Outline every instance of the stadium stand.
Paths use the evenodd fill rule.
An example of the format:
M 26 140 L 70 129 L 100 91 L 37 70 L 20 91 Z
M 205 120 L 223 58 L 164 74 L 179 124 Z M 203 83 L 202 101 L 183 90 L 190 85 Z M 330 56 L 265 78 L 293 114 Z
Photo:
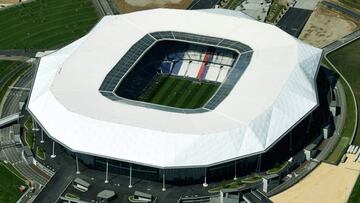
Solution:
M 221 82 L 223 82 L 226 78 L 227 75 L 229 71 L 229 68 L 225 66 L 224 66 L 220 68 L 220 71 L 218 77 L 216 81 Z
M 148 87 L 149 88 L 153 82 L 157 80 L 159 74 L 185 77 L 192 80 L 216 82 L 223 82 L 226 78 L 229 71 L 234 64 L 238 54 L 233 51 L 220 48 L 216 48 L 208 46 L 168 40 L 154 45 L 150 51 L 146 52 L 143 56 L 127 75 L 124 76 L 124 80 L 117 87 L 116 94 L 129 99 L 136 99 L 142 96 Z
M 205 80 L 213 81 L 217 81 L 218 76 L 220 72 L 220 65 L 214 64 L 209 64 L 210 67 L 209 68 L 205 76 Z

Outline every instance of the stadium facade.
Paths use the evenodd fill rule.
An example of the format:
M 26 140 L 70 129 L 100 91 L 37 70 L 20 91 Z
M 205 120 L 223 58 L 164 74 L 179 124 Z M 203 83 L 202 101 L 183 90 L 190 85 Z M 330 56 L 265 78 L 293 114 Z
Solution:
M 220 179 L 232 176 L 236 170 L 243 172 L 261 168 L 259 161 L 262 157 L 270 162 L 289 158 L 287 143 L 290 138 L 295 145 L 291 147 L 300 149 L 304 144 L 303 132 L 306 118 L 319 106 L 316 79 L 322 51 L 306 44 L 292 37 L 275 26 L 259 22 L 240 12 L 216 9 L 190 11 L 184 10 L 156 9 L 115 16 L 106 16 L 85 36 L 59 50 L 40 58 L 34 83 L 28 105 L 28 109 L 36 122 L 47 135 L 88 166 L 123 174 L 154 180 L 164 179 L 175 182 L 202 180 L 206 175 L 210 179 Z M 163 41 L 180 42 L 190 44 L 181 54 L 181 61 L 168 56 L 159 66 L 158 72 L 199 81 L 212 81 L 220 84 L 213 95 L 201 107 L 191 108 L 180 108 L 130 99 L 116 93 L 134 85 L 121 86 L 124 79 L 154 45 Z M 188 48 L 196 45 L 209 48 L 205 50 Z

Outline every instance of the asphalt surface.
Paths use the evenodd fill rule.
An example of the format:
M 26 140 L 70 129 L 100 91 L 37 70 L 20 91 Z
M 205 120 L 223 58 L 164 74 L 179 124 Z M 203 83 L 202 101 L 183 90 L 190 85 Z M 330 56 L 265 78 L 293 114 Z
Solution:
M 188 9 L 192 10 L 201 9 L 205 9 L 214 8 L 215 6 L 220 0 L 194 0 L 191 5 L 190 5 Z
M 325 53 L 329 53 L 337 49 L 345 44 L 346 44 L 352 41 L 357 38 L 359 38 L 360 34 L 360 29 L 358 29 L 358 30 L 332 43 L 323 48 L 323 49 Z
M 300 34 L 312 12 L 311 10 L 307 10 L 303 9 L 295 8 L 290 7 L 289 9 L 277 24 L 277 26 L 289 34 L 297 38 Z
M 28 96 L 29 92 L 29 91 L 24 90 L 10 89 L 4 103 L 3 108 L 1 113 L 1 117 L 5 117 L 15 113 L 18 113 L 20 111 L 19 106 L 19 102 L 21 101 L 25 101 Z M 31 68 L 23 74 L 23 76 L 13 85 L 16 87 L 21 87 L 30 88 L 33 75 L 34 75 L 34 68 Z

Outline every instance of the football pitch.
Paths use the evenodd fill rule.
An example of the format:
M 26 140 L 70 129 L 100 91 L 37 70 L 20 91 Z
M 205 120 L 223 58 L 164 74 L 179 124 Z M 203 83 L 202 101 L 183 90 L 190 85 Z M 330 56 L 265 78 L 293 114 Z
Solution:
M 221 83 L 219 83 L 204 81 L 200 82 L 195 80 L 185 79 L 180 77 L 159 75 L 155 80 L 146 90 L 139 100 L 151 103 L 180 108 L 189 109 L 193 109 L 201 107 L 207 102 L 216 91 Z
M 0 10 L 0 49 L 23 49 L 27 50 L 36 49 L 50 49 L 65 45 L 79 38 L 87 33 L 97 22 L 99 18 L 91 1 L 89 0 L 35 0 Z

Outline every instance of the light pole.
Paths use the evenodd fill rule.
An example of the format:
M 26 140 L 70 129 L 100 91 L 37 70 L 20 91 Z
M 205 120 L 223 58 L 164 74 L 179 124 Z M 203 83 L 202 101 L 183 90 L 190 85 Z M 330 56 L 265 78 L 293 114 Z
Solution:
M 205 167 L 205 175 L 204 180 L 203 187 L 207 187 L 208 186 L 207 181 L 207 171 Z
M 130 177 L 129 182 L 129 186 L 127 187 L 132 188 L 132 179 L 131 181 L 132 175 L 132 165 L 130 165 L 130 169 L 129 174 L 130 172 L 129 177 Z
M 53 140 L 52 151 L 52 155 L 49 157 L 54 158 L 56 157 L 55 152 L 55 143 Z
M 80 174 L 78 162 L 78 157 L 76 154 L 76 166 L 77 170 L 76 168 L 76 174 Z
M 41 129 L 41 138 L 40 143 L 44 143 L 43 134 L 43 129 Z
M 163 171 L 163 185 L 162 190 L 163 192 L 166 191 L 165 182 L 165 168 Z
M 234 175 L 235 173 L 233 180 L 235 180 L 236 182 L 237 178 L 237 164 L 236 166 L 237 163 L 235 159 L 234 168 Z
M 109 183 L 108 178 L 108 159 L 106 162 L 106 178 L 104 182 L 107 183 Z

